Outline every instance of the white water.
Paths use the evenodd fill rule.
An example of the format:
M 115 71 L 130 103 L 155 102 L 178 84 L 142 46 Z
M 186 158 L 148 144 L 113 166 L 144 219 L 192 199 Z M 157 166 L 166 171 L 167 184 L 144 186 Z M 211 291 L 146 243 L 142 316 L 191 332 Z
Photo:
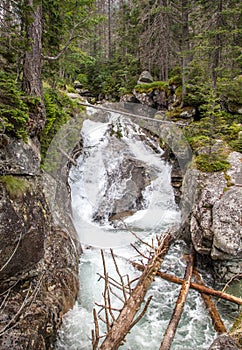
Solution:
M 57 344 L 57 350 L 92 350 L 90 337 L 93 326 L 92 312 L 96 302 L 102 304 L 103 281 L 99 279 L 98 274 L 103 274 L 103 270 L 99 247 L 105 248 L 106 260 L 109 275 L 117 279 L 117 274 L 109 253 L 109 247 L 115 248 L 114 253 L 121 257 L 117 259 L 119 268 L 123 275 L 129 274 L 131 280 L 140 274 L 127 262 L 127 258 L 137 259 L 137 252 L 129 245 L 136 240 L 130 231 L 134 231 L 149 243 L 158 234 L 165 231 L 173 225 L 179 223 L 180 215 L 174 200 L 173 192 L 170 182 L 170 167 L 161 160 L 162 149 L 155 152 L 137 137 L 143 133 L 137 126 L 128 123 L 122 130 L 122 139 L 115 138 L 117 143 L 123 142 L 121 153 L 120 147 L 115 147 L 115 143 L 109 143 L 108 138 L 111 122 L 114 131 L 118 129 L 120 124 L 124 125 L 126 121 L 120 120 L 118 115 L 113 115 L 110 123 L 96 123 L 88 120 L 84 123 L 82 131 L 83 143 L 83 155 L 78 158 L 78 167 L 73 167 L 70 174 L 70 182 L 72 194 L 74 222 L 84 249 L 80 262 L 80 295 L 74 308 L 65 316 Z M 92 217 L 100 205 L 107 181 L 107 174 L 119 166 L 123 158 L 127 154 L 146 163 L 151 170 L 154 179 L 146 189 L 144 195 L 144 208 L 125 220 L 125 224 L 129 229 L 122 224 L 116 223 L 114 228 L 106 219 L 102 225 L 93 222 Z M 181 286 L 178 286 L 157 278 L 153 284 L 147 296 L 152 295 L 153 299 L 143 319 L 134 327 L 122 349 L 158 349 L 172 313 Z M 207 349 L 216 335 L 211 324 L 209 317 L 197 292 L 191 290 L 171 349 L 176 350 L 194 349 L 201 350 Z M 176 242 L 172 247 L 163 262 L 161 269 L 182 277 L 185 269 L 185 262 L 183 258 L 186 248 L 182 242 Z M 110 190 L 112 195 L 108 200 L 107 209 L 114 197 L 119 197 L 125 188 L 125 184 L 117 176 L 117 181 L 111 185 Z M 120 301 L 114 298 L 111 304 L 115 307 L 120 307 Z M 138 244 L 140 249 L 144 251 L 145 249 Z

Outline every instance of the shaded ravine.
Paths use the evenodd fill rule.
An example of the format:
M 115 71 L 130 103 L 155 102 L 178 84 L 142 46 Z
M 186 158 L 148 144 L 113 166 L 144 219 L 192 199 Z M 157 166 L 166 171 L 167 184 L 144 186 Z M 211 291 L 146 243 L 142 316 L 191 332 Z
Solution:
M 83 145 L 83 151 L 77 162 L 77 166 L 71 168 L 69 181 L 72 193 L 72 205 L 74 222 L 84 249 L 80 262 L 80 283 L 81 287 L 79 297 L 75 306 L 63 319 L 63 324 L 56 347 L 62 350 L 73 349 L 71 350 L 92 349 L 90 335 L 93 327 L 92 314 L 94 303 L 102 301 L 103 284 L 98 279 L 97 273 L 102 273 L 102 266 L 99 248 L 106 248 L 107 264 L 110 275 L 115 275 L 115 269 L 108 254 L 108 247 L 115 247 L 115 253 L 119 256 L 118 263 L 123 274 L 130 274 L 131 278 L 139 275 L 127 261 L 127 257 L 135 259 L 137 254 L 130 246 L 130 242 L 134 242 L 135 238 L 130 231 L 134 231 L 145 240 L 150 241 L 156 234 L 166 231 L 171 225 L 179 224 L 180 214 L 174 200 L 174 193 L 170 183 L 171 171 L 170 166 L 161 160 L 162 151 L 158 145 L 150 147 L 153 141 L 149 140 L 145 144 L 142 130 L 138 126 L 124 120 L 118 115 L 112 115 L 109 122 L 101 123 L 85 121 L 82 131 Z M 172 285 L 165 281 L 157 279 L 148 293 L 153 296 L 151 304 L 144 318 L 137 324 L 129 335 L 123 349 L 139 349 L 158 348 L 172 312 L 176 298 L 179 292 L 179 286 Z M 209 317 L 197 292 L 191 291 L 173 344 L 171 349 L 207 349 L 216 335 L 211 324 Z M 162 270 L 170 272 L 182 277 L 185 266 L 185 261 L 183 257 L 186 252 L 186 245 L 178 240 L 171 248 L 162 265 Z M 146 175 L 146 181 L 137 185 L 138 180 L 133 178 L 134 173 L 126 166 L 127 173 L 121 171 L 123 178 L 119 178 L 120 170 L 127 162 L 135 164 Z M 230 326 L 232 320 L 228 316 L 233 310 L 226 307 L 222 313 L 226 324 Z M 110 218 L 120 215 L 125 212 L 123 219 L 110 222 Z M 120 306 L 116 299 L 113 306 Z M 127 214 L 134 214 L 125 218 Z

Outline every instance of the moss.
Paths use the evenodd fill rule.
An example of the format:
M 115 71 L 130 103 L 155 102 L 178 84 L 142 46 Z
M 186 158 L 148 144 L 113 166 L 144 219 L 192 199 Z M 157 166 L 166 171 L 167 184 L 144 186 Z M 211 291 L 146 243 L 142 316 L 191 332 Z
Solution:
M 136 85 L 134 89 L 138 92 L 143 93 L 148 93 L 154 90 L 166 91 L 167 93 L 169 84 L 167 82 L 163 81 L 154 81 L 156 82 L 140 84 Z
M 222 155 L 210 154 L 201 154 L 195 157 L 195 162 L 197 169 L 198 169 L 204 172 L 214 172 L 223 171 L 229 169 L 230 165 L 231 164 L 227 161 L 226 161 Z
M 11 199 L 19 199 L 23 197 L 23 196 L 27 191 L 29 187 L 27 181 L 18 177 L 10 175 L 5 175 L 0 177 L 0 181 L 4 186 L 7 192 Z
M 179 100 L 180 101 L 181 101 L 182 95 L 182 86 L 178 86 L 175 91 L 175 94 Z
M 183 110 L 182 108 L 178 107 L 175 108 L 167 112 L 166 111 L 166 115 L 170 118 L 178 118 L 182 112 Z
M 178 85 L 178 86 L 182 85 L 182 80 L 181 75 L 174 75 L 176 76 L 172 76 L 169 80 L 169 85 Z
M 58 131 L 68 120 L 72 116 L 76 113 L 77 109 L 80 109 L 76 103 L 68 97 L 66 93 L 62 91 L 50 88 L 49 86 L 44 89 L 44 94 L 46 110 L 46 122 L 45 127 L 40 136 L 42 161 L 44 159 L 49 146 L 53 138 Z
M 238 341 L 241 346 L 242 344 L 242 313 L 241 311 L 239 315 L 236 319 L 231 329 L 230 330 L 230 335 Z
M 200 148 L 205 147 L 209 144 L 210 140 L 208 136 L 202 135 L 198 135 L 194 136 L 188 136 L 187 139 L 190 145 L 193 150 L 196 150 Z

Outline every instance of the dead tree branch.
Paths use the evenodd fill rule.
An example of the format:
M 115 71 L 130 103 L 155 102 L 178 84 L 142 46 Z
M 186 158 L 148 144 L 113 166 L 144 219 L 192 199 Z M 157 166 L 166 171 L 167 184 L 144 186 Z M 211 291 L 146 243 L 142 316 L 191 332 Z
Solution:
M 135 316 L 140 309 L 143 302 L 146 294 L 149 288 L 155 277 L 158 270 L 159 270 L 162 259 L 167 252 L 171 243 L 174 240 L 170 232 L 164 237 L 164 238 L 158 247 L 154 250 L 153 255 L 150 259 L 143 272 L 139 279 L 137 284 L 132 291 L 130 296 L 125 302 L 123 307 L 119 315 L 110 328 L 105 337 L 104 340 L 99 348 L 101 350 L 116 350 L 121 345 L 125 338 L 127 334 L 131 329 L 134 324 L 136 324 L 136 321 L 134 321 Z M 146 303 L 145 309 L 149 306 Z
M 96 350 L 98 348 L 99 338 L 100 340 L 99 333 L 99 328 L 97 315 L 95 307 L 93 310 L 93 315 L 95 328 L 96 329 L 92 330 L 92 342 L 93 350 Z
M 225 326 L 215 305 L 211 297 L 211 296 L 201 293 L 201 296 L 208 311 L 213 323 L 215 331 L 219 334 L 226 333 L 227 331 Z M 197 282 L 203 286 L 204 286 L 203 280 L 197 270 L 194 269 L 193 274 Z
M 239 305 L 242 305 L 242 299 L 226 293 L 224 292 L 215 290 L 204 285 L 201 285 L 197 283 L 191 281 L 190 288 L 198 291 L 202 293 L 226 300 L 235 303 Z M 183 284 L 184 280 L 181 278 L 159 271 L 158 270 L 157 275 L 158 276 L 164 279 L 173 283 L 179 284 Z M 145 265 L 140 264 L 132 261 L 132 265 L 139 270 L 143 271 L 145 269 Z
M 181 317 L 186 300 L 190 286 L 191 279 L 192 275 L 194 259 L 194 256 L 193 251 L 188 257 L 187 261 L 187 265 L 184 277 L 184 281 L 181 288 L 176 304 L 176 306 L 174 310 L 168 326 L 165 333 L 163 340 L 160 347 L 160 350 L 169 350 L 170 348 L 176 332 L 177 327 Z

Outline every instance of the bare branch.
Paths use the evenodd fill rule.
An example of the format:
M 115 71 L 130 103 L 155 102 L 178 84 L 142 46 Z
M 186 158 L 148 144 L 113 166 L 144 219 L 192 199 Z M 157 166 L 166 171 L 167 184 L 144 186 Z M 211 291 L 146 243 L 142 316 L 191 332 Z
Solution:
M 96 350 L 98 348 L 99 338 L 100 340 L 99 333 L 99 328 L 97 316 L 96 310 L 94 307 L 93 311 L 93 315 L 95 328 L 96 329 L 92 330 L 92 342 L 93 350 Z
M 192 290 L 193 289 L 196 290 L 205 294 L 211 295 L 234 303 L 240 305 L 242 305 L 242 299 L 232 295 L 219 291 L 213 289 L 205 286 L 203 286 L 197 283 L 191 282 L 190 286 Z M 158 271 L 156 275 L 164 279 L 173 283 L 181 284 L 185 281 L 181 278 L 165 273 L 161 271 Z M 145 267 L 144 265 L 136 263 L 137 262 L 132 262 L 132 265 L 141 271 L 144 271 Z
M 219 334 L 222 334 L 227 332 L 226 328 L 215 305 L 211 297 L 211 296 L 201 293 L 201 296 L 208 311 L 213 323 L 215 331 Z M 193 273 L 197 282 L 203 286 L 204 286 L 203 280 L 197 270 L 194 269 Z
M 108 308 L 110 305 L 108 303 L 108 299 L 107 295 L 108 291 L 108 275 L 107 273 L 105 259 L 103 250 L 101 250 L 102 261 L 103 265 L 104 275 L 105 286 L 104 291 L 104 296 L 103 294 L 105 305 L 105 314 L 106 322 L 107 332 L 109 332 L 110 328 L 110 324 L 109 317 Z
M 112 257 L 115 267 L 117 273 L 120 279 L 122 285 L 122 289 L 125 302 L 127 299 L 127 295 L 125 289 L 125 284 L 123 280 L 123 278 L 119 270 L 115 257 L 113 253 L 113 251 L 114 250 L 110 249 Z
M 132 328 L 139 322 L 146 312 L 150 303 L 152 299 L 152 296 L 150 296 L 147 301 L 142 311 L 133 322 L 131 325 L 130 329 Z
M 168 326 L 165 333 L 163 340 L 160 347 L 160 350 L 169 350 L 170 348 L 176 332 L 177 327 L 181 317 L 186 300 L 190 286 L 193 268 L 194 256 L 193 250 L 192 252 L 187 259 L 187 265 L 184 278 L 184 282 L 183 283 L 177 300 L 175 309 L 174 310 Z
M 134 320 L 135 316 L 141 307 L 145 296 L 160 267 L 161 262 L 163 257 L 167 252 L 171 243 L 174 240 L 170 232 L 164 237 L 164 238 L 161 244 L 154 250 L 153 255 L 144 270 L 131 294 L 125 303 L 117 319 L 113 322 L 112 326 L 104 339 L 104 340 L 99 348 L 101 350 L 116 350 L 121 345 L 125 338 L 127 334 L 130 330 L 135 321 Z
M 132 248 L 134 248 L 139 255 L 148 260 L 150 259 L 144 255 L 135 245 L 131 243 L 130 246 L 131 244 Z

